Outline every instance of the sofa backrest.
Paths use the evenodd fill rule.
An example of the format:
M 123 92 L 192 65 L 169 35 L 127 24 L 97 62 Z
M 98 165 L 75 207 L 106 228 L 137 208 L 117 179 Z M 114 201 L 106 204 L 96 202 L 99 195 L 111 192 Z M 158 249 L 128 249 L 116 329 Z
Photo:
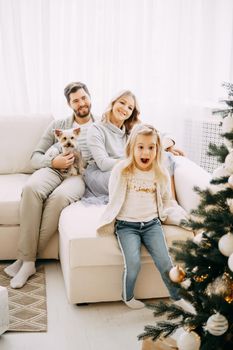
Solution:
M 53 119 L 52 115 L 21 115 L 1 116 L 0 114 L 0 148 L 1 152 L 0 169 L 0 174 L 23 173 L 32 173 L 33 169 L 30 165 L 30 158 L 33 151 L 43 133 L 49 124 Z

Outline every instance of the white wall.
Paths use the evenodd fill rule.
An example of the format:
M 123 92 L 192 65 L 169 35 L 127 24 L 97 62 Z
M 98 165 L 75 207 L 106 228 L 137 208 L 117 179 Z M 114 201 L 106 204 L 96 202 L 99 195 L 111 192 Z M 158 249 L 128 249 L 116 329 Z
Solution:
M 63 95 L 64 86 L 69 82 L 79 80 L 87 84 L 92 94 L 93 112 L 100 115 L 114 94 L 123 89 L 131 89 L 138 97 L 142 112 L 142 119 L 153 123 L 162 130 L 171 130 L 181 142 L 183 130 L 183 120 L 193 107 L 202 114 L 202 109 L 206 104 L 216 102 L 222 92 L 220 87 L 222 82 L 231 80 L 233 73 L 232 54 L 233 0 L 75 0 L 0 0 L 0 114 L 45 113 L 52 113 L 57 117 L 62 117 L 70 112 Z

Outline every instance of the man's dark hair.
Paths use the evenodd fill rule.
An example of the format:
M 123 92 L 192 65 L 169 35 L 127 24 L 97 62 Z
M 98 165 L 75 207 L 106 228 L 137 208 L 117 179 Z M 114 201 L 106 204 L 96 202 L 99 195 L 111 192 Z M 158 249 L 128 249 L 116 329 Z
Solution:
M 69 84 L 65 87 L 64 92 L 64 94 L 66 98 L 68 103 L 70 102 L 70 94 L 73 93 L 74 93 L 80 89 L 84 89 L 85 92 L 90 96 L 90 95 L 89 91 L 87 87 L 84 83 L 78 82 L 73 82 Z

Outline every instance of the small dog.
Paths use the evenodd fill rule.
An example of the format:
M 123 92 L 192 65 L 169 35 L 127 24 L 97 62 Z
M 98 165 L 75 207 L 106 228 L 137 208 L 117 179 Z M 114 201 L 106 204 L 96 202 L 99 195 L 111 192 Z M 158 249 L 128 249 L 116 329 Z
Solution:
M 68 176 L 83 175 L 86 164 L 82 156 L 77 144 L 77 138 L 80 133 L 80 128 L 77 128 L 73 129 L 65 129 L 67 130 L 56 129 L 54 130 L 54 134 L 56 138 L 58 141 L 58 143 L 52 146 L 47 152 L 50 151 L 50 154 L 55 151 L 55 147 L 56 149 L 57 154 L 61 153 L 64 155 L 73 154 L 75 158 L 74 163 L 67 169 L 61 169 L 60 171 L 63 175 L 64 176 Z

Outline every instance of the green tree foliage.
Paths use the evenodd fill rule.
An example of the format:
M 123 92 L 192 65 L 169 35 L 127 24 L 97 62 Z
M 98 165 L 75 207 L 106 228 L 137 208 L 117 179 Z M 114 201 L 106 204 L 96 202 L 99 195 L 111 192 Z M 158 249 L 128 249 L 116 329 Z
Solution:
M 181 326 L 186 330 L 192 330 L 200 336 L 201 342 L 200 350 L 228 350 L 233 349 L 233 267 L 228 266 L 229 258 L 233 253 L 227 239 L 233 238 L 233 182 L 231 186 L 229 179 L 233 172 L 233 84 L 224 82 L 223 86 L 227 92 L 228 98 L 223 100 L 224 108 L 213 112 L 223 116 L 223 125 L 226 130 L 223 134 L 223 144 L 219 146 L 211 144 L 209 150 L 210 154 L 216 156 L 222 164 L 213 174 L 209 187 L 205 190 L 195 189 L 200 196 L 200 203 L 197 209 L 191 211 L 191 219 L 184 224 L 197 234 L 196 239 L 184 241 L 173 241 L 173 246 L 170 250 L 176 264 L 182 266 L 186 274 L 185 280 L 181 283 L 175 284 L 179 290 L 181 297 L 192 305 L 195 309 L 195 314 L 188 312 L 172 303 L 160 302 L 147 306 L 152 309 L 155 317 L 166 316 L 166 321 L 157 322 L 154 326 L 146 326 L 144 332 L 138 336 L 139 340 L 150 337 L 154 340 L 171 335 Z M 228 327 L 222 335 L 214 335 L 211 327 L 206 327 L 209 318 L 218 313 L 228 321 Z M 221 244 L 226 236 L 226 249 L 230 249 L 227 255 L 222 253 Z

